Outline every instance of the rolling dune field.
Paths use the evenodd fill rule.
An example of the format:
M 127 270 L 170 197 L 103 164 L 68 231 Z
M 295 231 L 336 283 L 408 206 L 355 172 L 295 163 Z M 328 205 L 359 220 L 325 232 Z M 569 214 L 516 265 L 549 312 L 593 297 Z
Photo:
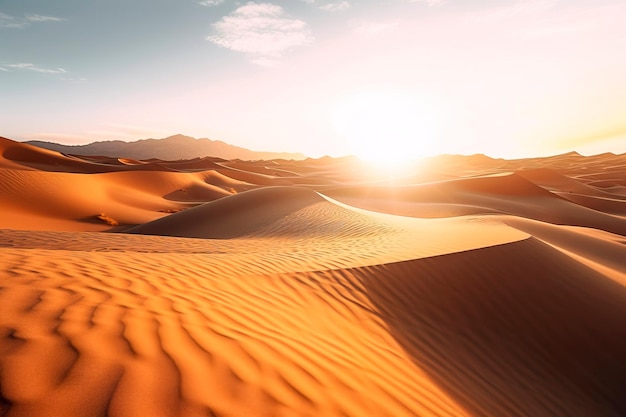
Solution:
M 0 416 L 49 416 L 440 416 L 617 417 L 626 415 L 626 155 L 584 156 L 572 153 L 543 158 L 500 160 L 480 155 L 435 157 L 403 176 L 391 177 L 351 158 L 292 161 L 227 161 L 213 158 L 173 161 L 71 156 L 0 138 Z

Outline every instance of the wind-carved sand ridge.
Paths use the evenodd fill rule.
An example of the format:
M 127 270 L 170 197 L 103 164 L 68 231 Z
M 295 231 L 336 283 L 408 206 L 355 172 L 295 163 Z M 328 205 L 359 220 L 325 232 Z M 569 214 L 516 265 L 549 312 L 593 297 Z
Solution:
M 128 159 L 67 156 L 0 138 L 0 408 L 4 416 L 624 416 L 626 404 L 626 156 L 607 154 L 587 158 L 574 153 L 545 158 L 508 161 L 479 156 L 435 158 L 413 175 L 385 183 L 351 159 L 290 161 L 223 161 L 206 158 L 189 161 L 137 161 Z

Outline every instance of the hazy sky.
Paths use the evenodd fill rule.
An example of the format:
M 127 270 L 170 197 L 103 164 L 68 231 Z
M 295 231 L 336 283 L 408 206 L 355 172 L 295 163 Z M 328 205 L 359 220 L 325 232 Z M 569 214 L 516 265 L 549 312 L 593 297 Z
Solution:
M 492 156 L 517 157 L 553 154 L 573 150 L 585 153 L 626 152 L 626 0 L 284 0 L 245 2 L 222 0 L 0 0 L 0 135 L 19 140 L 40 139 L 75 144 L 108 139 L 134 140 L 151 137 L 159 138 L 178 133 L 221 140 L 256 150 L 297 151 L 313 156 L 355 153 L 366 156 L 426 155 L 440 153 L 485 153 Z

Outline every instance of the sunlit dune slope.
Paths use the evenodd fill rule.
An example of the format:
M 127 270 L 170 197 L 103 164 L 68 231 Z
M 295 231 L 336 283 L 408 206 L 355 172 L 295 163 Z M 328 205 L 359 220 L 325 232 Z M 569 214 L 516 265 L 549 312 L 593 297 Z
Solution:
M 0 137 L 0 167 L 5 168 L 38 170 L 39 169 L 54 171 L 75 172 L 92 172 L 90 168 L 96 169 L 99 165 L 95 162 L 88 162 L 76 157 L 66 156 L 56 152 L 43 149 L 22 143 L 18 143 L 6 138 Z
M 86 175 L 82 174 L 5 169 L 0 171 L 0 206 L 11 215 L 0 217 L 0 227 L 24 229 L 61 230 L 103 230 L 112 226 L 95 218 L 100 214 L 104 214 L 119 224 L 136 224 L 151 221 L 169 212 L 178 211 L 186 207 L 188 202 L 202 202 L 220 198 L 251 186 L 235 181 L 223 181 L 219 174 L 208 172 L 201 173 L 155 172 L 119 172 Z

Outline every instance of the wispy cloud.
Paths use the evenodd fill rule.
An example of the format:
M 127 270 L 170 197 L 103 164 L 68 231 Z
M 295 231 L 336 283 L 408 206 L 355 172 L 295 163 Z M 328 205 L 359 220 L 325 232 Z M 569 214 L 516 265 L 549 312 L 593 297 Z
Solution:
M 332 12 L 345 10 L 349 8 L 350 7 L 350 3 L 346 1 L 342 1 L 338 2 L 334 2 L 325 4 L 318 6 L 319 8 L 323 10 Z
M 55 68 L 47 68 L 39 67 L 31 63 L 18 63 L 14 64 L 7 64 L 3 66 L 18 70 L 23 70 L 32 71 L 40 73 L 53 74 L 62 74 L 68 72 L 64 69 L 59 67 Z
M 23 28 L 33 23 L 44 22 L 57 22 L 66 20 L 65 18 L 35 14 L 28 14 L 23 18 L 12 16 L 4 13 L 0 13 L 0 28 Z
M 198 4 L 209 7 L 217 6 L 223 3 L 225 1 L 223 0 L 202 0 L 197 2 L 199 3 Z
M 333 12 L 340 11 L 348 9 L 352 5 L 347 1 L 335 1 L 313 0 L 302 0 L 306 3 L 313 5 L 322 10 Z
M 28 24 L 27 21 L 22 20 L 17 18 L 0 12 L 0 28 L 20 28 L 24 27 Z
M 60 80 L 71 83 L 75 84 L 79 84 L 83 83 L 87 81 L 87 78 L 81 77 L 75 78 L 77 77 L 61 77 Z
M 263 65 L 274 62 L 284 54 L 287 50 L 312 43 L 314 39 L 304 21 L 292 18 L 287 15 L 282 7 L 267 3 L 258 4 L 254 3 L 249 3 L 238 8 L 229 15 L 224 17 L 219 21 L 213 24 L 213 34 L 205 38 L 218 46 L 249 55 L 252 62 Z
M 67 20 L 64 18 L 34 14 L 28 14 L 30 15 L 26 15 L 26 20 L 33 22 L 55 22 Z
M 0 71 L 6 72 L 10 71 L 2 67 L 0 67 Z

